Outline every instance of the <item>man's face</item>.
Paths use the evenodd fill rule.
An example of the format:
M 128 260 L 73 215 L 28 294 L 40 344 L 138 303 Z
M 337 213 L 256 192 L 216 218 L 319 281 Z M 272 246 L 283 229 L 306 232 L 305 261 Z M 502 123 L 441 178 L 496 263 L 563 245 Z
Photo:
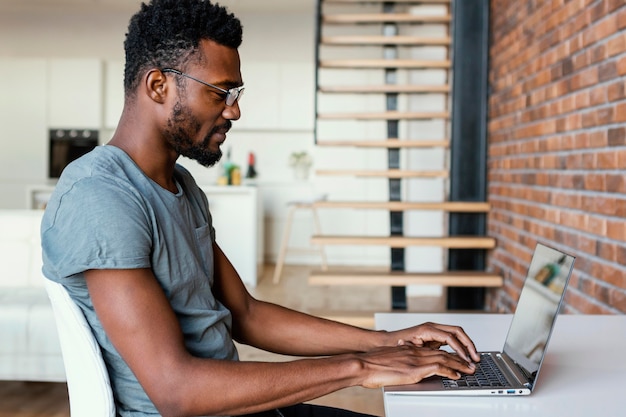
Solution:
M 199 133 L 202 128 L 202 124 L 198 118 L 194 116 L 189 106 L 188 106 L 179 101 L 175 105 L 168 120 L 166 134 L 169 143 L 179 155 L 195 160 L 202 165 L 209 167 L 215 165 L 220 159 L 223 153 L 219 147 L 224 140 L 214 139 L 216 135 L 225 137 L 225 133 L 229 130 L 232 124 L 230 120 L 225 120 L 224 125 L 214 125 L 212 129 L 204 137 L 201 141 L 197 142 L 193 140 Z
M 220 147 L 226 139 L 226 134 L 232 126 L 232 120 L 239 120 L 240 114 L 238 101 L 231 106 L 226 105 L 224 93 L 216 89 L 182 75 L 171 73 L 172 77 L 184 78 L 176 81 L 183 84 L 184 88 L 177 88 L 178 96 L 169 116 L 164 133 L 167 141 L 178 154 L 195 160 L 205 166 L 212 166 L 220 159 L 222 154 Z M 239 56 L 236 50 L 222 46 L 212 41 L 202 41 L 200 47 L 201 51 L 204 55 L 202 62 L 190 64 L 186 70 L 186 74 L 225 90 L 242 85 L 239 63 Z

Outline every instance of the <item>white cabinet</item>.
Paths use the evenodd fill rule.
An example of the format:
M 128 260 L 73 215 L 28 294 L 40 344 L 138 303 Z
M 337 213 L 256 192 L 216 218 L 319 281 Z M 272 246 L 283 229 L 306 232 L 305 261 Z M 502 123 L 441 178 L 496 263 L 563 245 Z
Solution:
M 46 61 L 42 59 L 10 58 L 0 58 L 0 182 L 43 181 L 47 176 L 47 156 L 48 152 L 46 114 Z
M 49 79 L 47 99 L 48 111 L 48 125 L 53 128 L 67 128 L 100 129 L 102 125 L 103 81 L 103 65 L 100 59 L 50 59 L 48 66 Z
M 216 231 L 216 241 L 236 269 L 244 283 L 252 287 L 257 285 L 258 278 L 262 272 L 263 256 L 263 213 L 259 198 L 258 188 L 250 186 L 200 186 L 207 196 L 214 227 Z
M 115 129 L 119 121 L 123 109 L 124 99 L 124 88 L 123 84 L 124 74 L 124 63 L 121 61 L 106 61 L 105 65 L 104 84 L 104 127 L 108 129 Z
M 254 61 L 246 63 L 242 70 L 242 75 L 244 80 L 245 92 L 240 103 L 241 117 L 236 123 L 237 129 L 269 131 L 273 130 L 280 131 L 312 131 L 314 123 L 314 70 L 310 63 L 287 63 Z

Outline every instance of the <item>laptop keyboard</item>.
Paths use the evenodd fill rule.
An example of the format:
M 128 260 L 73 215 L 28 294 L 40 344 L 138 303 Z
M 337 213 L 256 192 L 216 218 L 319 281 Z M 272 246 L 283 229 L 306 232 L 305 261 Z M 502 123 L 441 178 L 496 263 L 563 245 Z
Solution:
M 460 380 L 455 380 L 444 378 L 443 381 L 444 388 L 449 389 L 484 387 L 501 387 L 505 388 L 510 386 L 505 377 L 496 364 L 492 356 L 487 354 L 482 354 L 480 362 L 476 364 L 476 372 L 472 375 L 463 375 Z

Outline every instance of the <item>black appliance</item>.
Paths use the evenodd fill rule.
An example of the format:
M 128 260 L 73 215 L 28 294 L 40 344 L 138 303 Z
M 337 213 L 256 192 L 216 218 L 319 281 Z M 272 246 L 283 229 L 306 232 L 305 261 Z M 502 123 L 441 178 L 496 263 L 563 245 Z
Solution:
M 98 145 L 98 131 L 86 129 L 49 129 L 49 178 L 59 178 L 63 170 L 69 163 L 92 150 Z

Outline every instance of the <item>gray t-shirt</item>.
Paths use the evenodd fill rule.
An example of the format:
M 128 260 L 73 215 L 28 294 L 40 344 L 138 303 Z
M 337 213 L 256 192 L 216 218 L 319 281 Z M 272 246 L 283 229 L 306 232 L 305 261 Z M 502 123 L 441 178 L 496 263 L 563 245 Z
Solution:
M 100 345 L 110 377 L 118 413 L 125 417 L 158 415 L 158 412 L 141 387 L 134 375 L 109 341 L 93 308 L 83 275 L 84 271 L 91 269 L 120 269 L 151 268 L 164 291 L 179 320 L 188 352 L 196 356 L 238 361 L 237 352 L 231 337 L 232 318 L 230 313 L 212 294 L 214 276 L 212 242 L 215 237 L 206 197 L 186 169 L 176 166 L 175 174 L 178 190 L 176 194 L 164 189 L 145 175 L 124 151 L 112 146 L 101 146 L 70 164 L 64 171 L 47 206 L 42 223 L 43 273 L 49 279 L 63 284 L 85 315 Z

